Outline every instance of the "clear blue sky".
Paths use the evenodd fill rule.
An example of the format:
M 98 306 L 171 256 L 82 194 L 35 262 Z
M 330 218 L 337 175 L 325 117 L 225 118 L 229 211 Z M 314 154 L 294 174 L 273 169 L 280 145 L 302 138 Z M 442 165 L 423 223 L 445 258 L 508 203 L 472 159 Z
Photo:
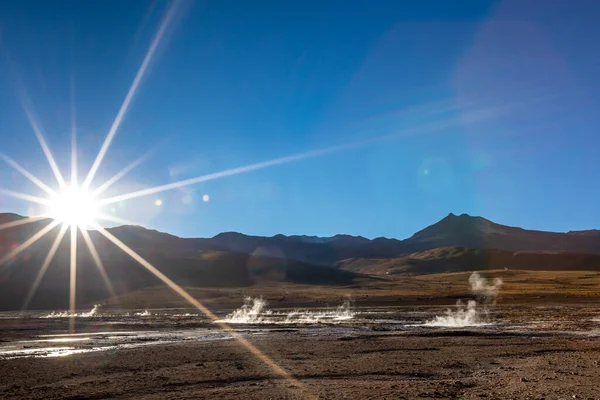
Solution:
M 124 202 L 114 211 L 121 217 L 182 236 L 210 236 L 225 230 L 261 235 L 288 234 L 330 235 L 338 233 L 404 238 L 452 212 L 484 216 L 499 223 L 555 231 L 600 227 L 600 111 L 600 53 L 597 49 L 600 32 L 600 3 L 596 1 L 382 1 L 206 1 L 180 3 L 94 182 L 105 180 L 136 158 L 151 150 L 151 156 L 110 191 L 114 194 L 167 183 L 294 154 L 351 143 L 355 145 L 322 155 Z M 18 91 L 26 91 L 61 167 L 68 172 L 71 79 L 73 75 L 81 169 L 89 168 L 121 104 L 169 4 L 161 1 L 13 1 L 0 2 L 0 149 L 48 182 L 53 178 L 18 99 Z M 36 194 L 40 191 L 5 164 L 0 167 L 0 187 Z M 2 196 L 0 211 L 34 213 L 27 203 Z

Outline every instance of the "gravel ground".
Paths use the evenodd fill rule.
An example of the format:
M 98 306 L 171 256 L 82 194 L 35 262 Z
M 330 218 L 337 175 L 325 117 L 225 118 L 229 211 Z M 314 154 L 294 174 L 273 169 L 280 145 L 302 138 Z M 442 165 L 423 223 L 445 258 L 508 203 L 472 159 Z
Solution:
M 271 360 L 290 374 L 286 377 L 281 376 L 234 340 L 203 342 L 188 342 L 82 354 L 53 358 L 26 358 L 0 360 L 0 399 L 220 399 L 238 398 L 251 399 L 456 399 L 600 399 L 600 340 L 582 335 L 545 334 L 539 335 L 467 330 L 434 330 L 402 332 L 366 328 L 352 330 L 345 329 L 326 331 L 282 329 L 259 335 L 248 335 L 249 340 Z

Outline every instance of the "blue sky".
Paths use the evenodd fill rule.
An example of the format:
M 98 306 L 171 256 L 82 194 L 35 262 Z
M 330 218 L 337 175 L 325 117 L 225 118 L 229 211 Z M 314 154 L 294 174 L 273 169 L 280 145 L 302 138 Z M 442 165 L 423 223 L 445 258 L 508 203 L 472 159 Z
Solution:
M 129 1 L 16 1 L 0 3 L 0 149 L 45 181 L 56 183 L 18 99 L 25 94 L 63 171 L 68 171 L 72 80 L 76 114 L 80 168 L 86 171 L 92 163 L 166 12 L 174 13 L 94 182 L 96 186 L 138 157 L 150 152 L 146 161 L 111 188 L 109 194 L 119 194 L 300 153 L 332 148 L 332 152 L 118 203 L 113 211 L 120 217 L 181 236 L 211 236 L 225 230 L 261 235 L 286 234 L 332 235 L 337 233 L 404 238 L 450 213 L 480 215 L 503 224 L 554 231 L 600 227 L 599 88 L 600 53 L 596 50 L 599 33 L 600 4 L 594 1 L 362 1 L 185 1 L 181 3 Z M 41 191 L 5 164 L 0 167 L 1 187 L 39 195 Z M 37 210 L 23 201 L 1 196 L 0 211 L 32 214 Z

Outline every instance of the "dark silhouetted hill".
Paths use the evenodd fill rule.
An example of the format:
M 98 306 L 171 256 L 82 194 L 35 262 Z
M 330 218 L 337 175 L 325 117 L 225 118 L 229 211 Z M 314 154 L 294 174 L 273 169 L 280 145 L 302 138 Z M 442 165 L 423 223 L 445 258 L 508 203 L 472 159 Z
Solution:
M 600 231 L 593 230 L 558 233 L 529 230 L 501 225 L 480 217 L 450 215 L 404 240 L 384 238 L 368 239 L 360 236 L 338 235 L 329 237 L 276 235 L 272 237 L 251 236 L 233 232 L 222 233 L 212 238 L 183 238 L 138 226 L 123 226 L 108 229 L 111 233 L 144 257 L 178 284 L 183 286 L 211 288 L 242 287 L 260 284 L 264 281 L 286 282 L 307 285 L 349 286 L 397 273 L 417 274 L 503 268 L 538 270 L 585 270 L 600 271 Z M 0 309 L 20 308 L 58 232 L 58 226 L 28 249 L 0 266 Z M 89 231 L 116 293 L 121 294 L 160 284 L 156 278 L 105 238 L 99 232 Z M 67 236 L 62 242 L 31 304 L 30 308 L 64 308 L 68 303 L 69 267 L 69 240 Z M 106 298 L 110 295 L 81 236 L 78 241 L 77 297 L 80 305 Z M 0 258 L 4 256 L 49 224 L 50 220 L 39 221 L 0 230 Z M 17 223 L 24 218 L 15 214 L 0 214 L 0 225 Z
M 188 239 L 191 247 L 196 248 L 252 253 L 256 251 L 271 251 L 282 257 L 322 265 L 330 266 L 342 260 L 352 258 L 392 258 L 420 251 L 442 247 L 456 246 L 474 248 L 490 248 L 515 251 L 536 250 L 584 253 L 600 253 L 600 231 L 594 230 L 559 233 L 530 230 L 498 224 L 481 217 L 473 217 L 466 214 L 457 216 L 451 213 L 440 221 L 416 233 L 408 239 L 402 240 L 386 238 L 376 238 L 371 240 L 360 236 L 338 235 L 332 237 L 296 236 L 277 235 L 272 237 L 250 236 L 234 232 L 222 233 L 210 239 Z
M 459 216 L 450 214 L 437 223 L 418 232 L 403 242 L 414 251 L 450 246 L 456 246 L 476 248 L 490 248 L 516 251 L 527 250 L 540 250 L 591 253 L 600 253 L 600 235 L 597 230 L 560 233 L 530 230 L 498 224 L 481 217 L 473 217 L 466 214 Z
M 520 271 L 591 271 L 600 272 L 600 254 L 571 253 L 565 252 L 537 251 L 513 251 L 494 249 L 482 249 L 458 247 L 445 247 L 427 250 L 396 258 L 382 259 L 350 259 L 340 262 L 339 267 L 344 270 L 363 274 L 378 275 L 412 274 L 416 275 L 472 271 L 499 270 Z
M 135 226 L 127 226 L 107 229 L 114 235 L 138 253 L 179 285 L 193 287 L 243 287 L 266 281 L 277 281 L 311 285 L 352 285 L 357 278 L 369 279 L 358 274 L 275 256 L 267 252 L 253 252 L 201 249 L 189 245 L 194 242 L 167 234 Z M 60 229 L 56 226 L 52 231 L 21 253 L 0 266 L 0 309 L 9 310 L 20 309 Z M 118 295 L 163 283 L 98 232 L 89 231 L 114 291 Z M 70 266 L 70 240 L 68 234 L 62 241 L 54 258 L 29 306 L 30 309 L 65 309 L 68 305 Z M 110 293 L 80 234 L 79 234 L 77 264 L 77 294 L 78 304 L 87 304 L 110 297 Z M 0 230 L 0 256 L 3 257 L 34 234 L 49 224 L 49 219 Z M 0 215 L 2 223 L 19 220 L 18 216 Z

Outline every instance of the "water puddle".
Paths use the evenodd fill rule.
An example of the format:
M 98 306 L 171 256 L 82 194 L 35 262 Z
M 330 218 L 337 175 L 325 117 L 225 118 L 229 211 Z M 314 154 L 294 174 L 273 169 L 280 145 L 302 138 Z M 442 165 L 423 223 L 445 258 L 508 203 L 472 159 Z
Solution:
M 144 346 L 179 343 L 189 341 L 211 341 L 232 339 L 228 333 L 215 329 L 211 330 L 156 331 L 124 332 L 102 332 L 90 334 L 39 335 L 37 339 L 13 342 L 0 346 L 0 358 L 9 359 L 27 357 L 45 358 L 50 357 L 62 357 L 77 354 L 104 351 L 131 349 Z
M 397 335 L 489 335 L 493 336 L 514 335 L 531 338 L 552 336 L 571 337 L 581 336 L 600 337 L 599 319 L 600 311 L 593 307 L 575 309 L 571 312 L 556 314 L 549 308 L 497 306 L 474 302 L 460 303 L 450 309 L 446 306 L 425 306 L 378 308 L 354 308 L 349 301 L 335 307 L 291 310 L 272 308 L 261 298 L 248 298 L 241 307 L 228 314 L 223 313 L 220 322 L 227 323 L 242 336 L 259 340 L 270 335 L 303 335 L 318 338 L 338 338 L 356 335 L 392 334 Z M 110 311 L 96 306 L 90 310 L 76 313 L 78 333 L 68 334 L 59 332 L 67 328 L 66 312 L 30 312 L 15 325 L 15 339 L 25 326 L 38 331 L 40 335 L 0 344 L 0 359 L 31 357 L 41 358 L 62 357 L 95 352 L 119 351 L 147 346 L 232 339 L 231 335 L 203 316 L 184 310 L 132 310 Z M 488 294 L 493 292 L 494 286 L 478 283 L 475 288 Z M 15 315 L 7 313 L 0 318 L 11 318 Z

